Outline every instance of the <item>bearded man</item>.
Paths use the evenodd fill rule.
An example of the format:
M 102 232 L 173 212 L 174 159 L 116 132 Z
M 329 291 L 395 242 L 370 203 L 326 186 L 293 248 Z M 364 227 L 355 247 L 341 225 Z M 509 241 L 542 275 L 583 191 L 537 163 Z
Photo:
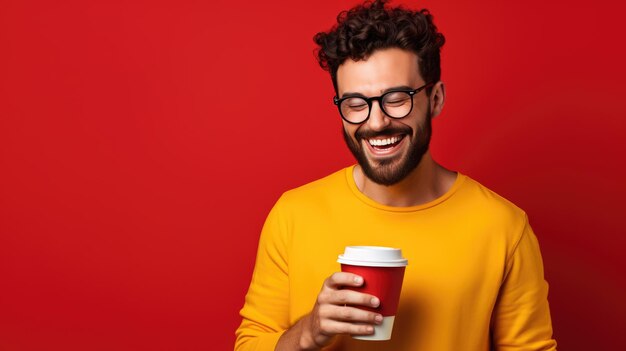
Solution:
M 242 322 L 237 332 L 235 350 L 418 350 L 423 351 L 556 350 L 547 299 L 548 285 L 544 279 L 542 261 L 537 240 L 522 210 L 467 176 L 447 169 L 434 161 L 429 151 L 432 119 L 441 113 L 446 97 L 444 85 L 440 78 L 440 50 L 445 41 L 427 10 L 415 11 L 399 7 L 391 8 L 382 0 L 357 6 L 341 14 L 336 25 L 328 32 L 315 35 L 320 65 L 330 73 L 336 94 L 333 100 L 342 121 L 345 141 L 358 163 L 314 182 L 284 193 L 269 214 L 261 234 L 254 273 L 241 314 Z M 351 289 L 365 284 L 362 276 L 340 271 L 336 256 L 350 245 L 399 247 L 410 263 L 407 267 L 391 341 L 361 341 L 350 336 L 371 335 L 384 318 L 375 310 L 380 304 L 378 297 Z

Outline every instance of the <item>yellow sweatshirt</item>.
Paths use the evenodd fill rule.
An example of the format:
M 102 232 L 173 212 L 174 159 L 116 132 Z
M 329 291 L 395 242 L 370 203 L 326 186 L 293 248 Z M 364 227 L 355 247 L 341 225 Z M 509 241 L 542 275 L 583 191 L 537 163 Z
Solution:
M 408 262 L 391 341 L 358 341 L 346 335 L 339 336 L 324 350 L 486 351 L 490 350 L 523 351 L 556 350 L 547 299 L 548 285 L 544 278 L 542 261 L 537 240 L 522 210 L 467 176 L 459 174 L 452 188 L 440 198 L 426 204 L 410 207 L 390 207 L 379 204 L 359 192 L 352 176 L 353 165 L 324 178 L 283 194 L 268 216 L 261 235 L 254 272 L 241 314 L 242 322 L 236 333 L 235 350 L 273 350 L 281 334 L 312 309 L 324 280 L 341 269 L 337 259 L 346 246 L 363 245 L 400 248 Z

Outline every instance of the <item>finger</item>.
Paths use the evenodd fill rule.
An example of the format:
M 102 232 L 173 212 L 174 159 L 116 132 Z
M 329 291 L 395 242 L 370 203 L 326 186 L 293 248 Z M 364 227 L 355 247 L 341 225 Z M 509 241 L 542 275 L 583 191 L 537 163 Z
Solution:
M 336 289 L 342 286 L 361 286 L 363 283 L 363 278 L 360 276 L 352 273 L 344 272 L 337 272 L 327 278 L 324 285 L 332 289 Z
M 371 324 L 380 324 L 384 318 L 381 314 L 360 309 L 355 307 L 347 306 L 324 305 L 319 308 L 319 316 L 323 319 L 332 319 L 337 321 L 366 323 Z
M 362 335 L 369 335 L 373 334 L 374 330 L 373 326 L 368 324 L 349 323 L 327 319 L 321 321 L 320 325 L 321 333 L 329 336 L 339 334 Z
M 371 307 L 375 308 L 380 305 L 380 300 L 376 297 L 372 295 L 359 292 L 348 289 L 343 289 L 341 290 L 334 290 L 320 296 L 321 303 L 325 303 L 335 305 L 351 305 Z

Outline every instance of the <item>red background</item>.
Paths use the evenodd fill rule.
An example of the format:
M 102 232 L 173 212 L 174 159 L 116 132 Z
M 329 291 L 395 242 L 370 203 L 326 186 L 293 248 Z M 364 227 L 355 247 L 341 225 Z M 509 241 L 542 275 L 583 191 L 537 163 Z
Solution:
M 259 231 L 268 211 L 281 192 L 327 174 L 353 162 L 341 139 L 340 122 L 331 100 L 333 93 L 330 80 L 314 61 L 312 35 L 333 25 L 336 14 L 356 1 L 248 1 L 1 1 L 0 11 L 0 350 L 231 350 L 241 308 L 253 266 Z M 468 174 L 525 209 L 542 245 L 556 337 L 562 350 L 625 349 L 626 283 L 624 248 L 625 89 L 623 9 L 610 2 L 533 1 L 424 1 L 416 5 L 430 8 L 447 39 L 442 58 L 448 98 L 443 114 L 434 121 L 433 154 L 445 166 Z

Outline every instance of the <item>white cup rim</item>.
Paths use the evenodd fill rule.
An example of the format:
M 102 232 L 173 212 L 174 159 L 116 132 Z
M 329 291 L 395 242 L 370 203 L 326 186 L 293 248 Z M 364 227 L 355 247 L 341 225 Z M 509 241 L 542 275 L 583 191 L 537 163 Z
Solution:
M 402 257 L 401 249 L 387 247 L 375 246 L 347 246 L 343 254 L 339 255 L 337 262 L 344 264 L 359 266 L 384 267 L 403 267 L 408 265 L 408 260 Z

